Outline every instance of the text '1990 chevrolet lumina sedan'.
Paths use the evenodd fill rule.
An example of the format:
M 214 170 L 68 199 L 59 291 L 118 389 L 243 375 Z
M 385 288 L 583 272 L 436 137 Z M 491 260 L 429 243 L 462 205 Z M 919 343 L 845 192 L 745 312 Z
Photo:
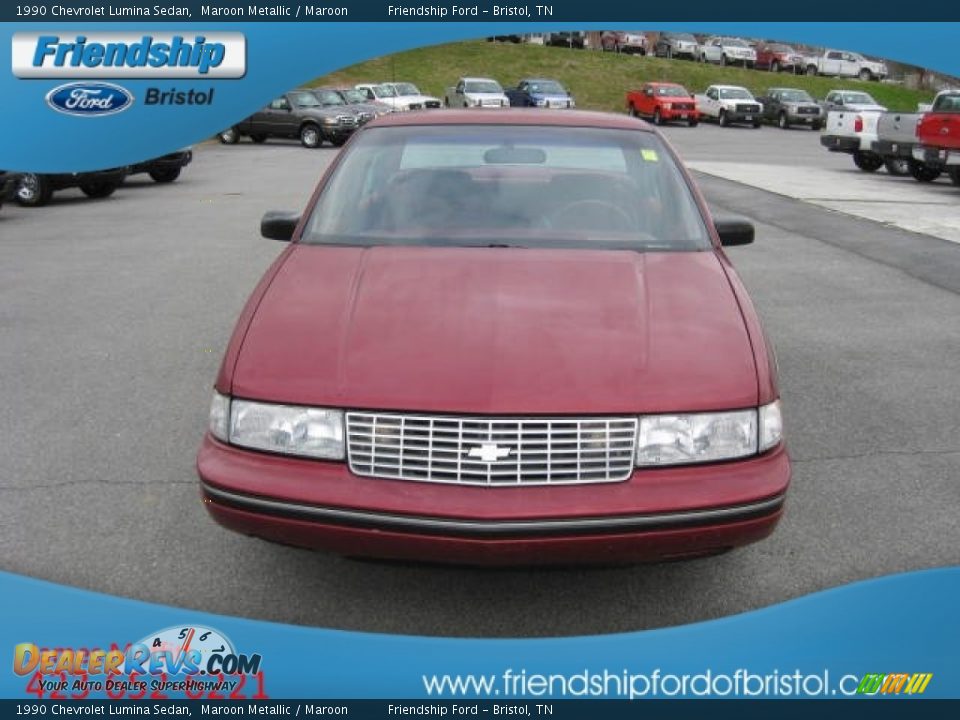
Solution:
M 767 537 L 780 518 L 790 477 L 773 356 L 754 309 L 721 246 L 751 243 L 754 228 L 742 219 L 714 220 L 671 148 L 650 126 L 633 118 L 595 113 L 467 112 L 387 115 L 361 128 L 328 170 L 304 213 L 267 213 L 260 229 L 269 239 L 292 240 L 256 288 L 240 317 L 216 381 L 209 426 L 197 462 L 208 512 L 227 528 L 281 542 L 350 555 L 475 564 L 621 562 L 699 556 Z

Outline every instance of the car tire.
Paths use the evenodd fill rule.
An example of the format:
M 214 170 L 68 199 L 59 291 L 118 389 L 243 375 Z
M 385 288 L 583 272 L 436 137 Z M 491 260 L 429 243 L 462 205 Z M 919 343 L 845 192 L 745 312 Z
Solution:
M 904 158 L 891 157 L 884 160 L 884 165 L 889 175 L 897 177 L 905 177 L 910 175 L 910 169 L 908 161 Z
M 156 183 L 163 184 L 170 183 L 176 180 L 179 176 L 181 172 L 181 168 L 168 168 L 166 169 L 160 169 L 149 171 L 149 175 Z
M 333 146 L 337 147 L 341 147 L 347 142 L 348 138 L 347 136 L 339 136 L 329 139 Z
M 952 183 L 956 186 L 960 186 L 960 167 L 951 167 L 948 171 L 949 176 Z
M 44 175 L 33 173 L 26 173 L 21 178 L 16 188 L 15 199 L 19 205 L 26 207 L 39 207 L 47 204 L 52 196 L 53 192 L 52 186 Z
M 636 118 L 640 116 L 639 115 L 635 106 L 631 103 L 628 108 L 628 114 L 632 117 Z
M 699 122 L 699 121 L 694 119 L 688 121 L 688 126 L 692 128 L 698 126 Z
M 814 131 L 819 131 L 821 130 L 823 126 L 821 122 L 813 122 L 811 125 L 811 129 Z
M 664 122 L 659 108 L 655 108 L 652 118 L 653 124 L 658 126 L 662 126 Z
M 726 110 L 721 109 L 718 116 L 718 123 L 720 127 L 729 127 L 729 122 L 727 118 Z
M 444 97 L 443 104 L 445 108 L 449 108 L 449 99 Z
M 809 65 L 806 69 L 805 74 L 808 76 L 816 76 L 818 73 L 817 67 L 813 65 Z
M 252 134 L 250 137 L 253 142 L 257 144 L 261 144 L 265 142 L 268 138 L 267 134 L 257 133 L 259 134 Z
M 95 199 L 105 198 L 113 194 L 120 184 L 114 181 L 93 181 L 80 184 L 79 188 L 87 197 Z
M 785 130 L 789 129 L 790 125 L 789 120 L 786 113 L 781 111 L 778 115 L 777 122 L 779 128 Z
M 781 70 L 780 64 L 777 60 L 773 60 L 770 65 L 770 72 L 779 73 Z
M 319 148 L 323 142 L 323 134 L 319 126 L 314 123 L 305 123 L 300 130 L 300 139 L 302 146 L 311 149 Z
M 859 71 L 858 76 L 861 81 L 869 81 L 874 77 L 868 68 L 864 68 Z
M 240 135 L 236 128 L 232 127 L 219 133 L 217 137 L 222 144 L 230 145 L 235 144 L 239 141 Z
M 942 173 L 942 169 L 929 166 L 924 163 L 911 158 L 908 160 L 909 168 L 909 172 L 912 177 L 919 182 L 924 183 L 934 182 Z
M 728 60 L 726 55 L 725 54 L 721 54 L 720 61 L 720 66 L 724 66 L 728 65 Z
M 856 167 L 865 172 L 872 173 L 877 171 L 884 163 L 883 159 L 879 156 L 874 154 L 861 151 L 857 151 L 853 153 L 853 160 Z
M 761 128 L 762 124 L 762 123 L 760 119 L 755 119 L 752 124 L 753 129 L 757 129 Z

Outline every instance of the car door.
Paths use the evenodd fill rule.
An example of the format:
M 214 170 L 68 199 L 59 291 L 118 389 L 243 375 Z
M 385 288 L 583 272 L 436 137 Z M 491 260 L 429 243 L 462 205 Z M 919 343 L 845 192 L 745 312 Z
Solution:
M 838 76 L 842 73 L 842 63 L 843 53 L 838 51 L 828 51 L 824 58 L 822 70 L 823 74 Z
M 293 108 L 287 96 L 282 96 L 272 101 L 267 109 L 268 117 L 268 133 L 274 135 L 283 136 L 296 135 L 296 130 L 297 122 L 293 112 Z
M 647 116 L 652 115 L 654 107 L 654 90 L 652 86 L 648 84 L 641 85 L 641 87 L 637 104 L 637 110 L 640 115 Z
M 710 38 L 705 44 L 703 50 L 703 56 L 706 61 L 714 63 L 719 63 L 722 50 L 720 45 L 720 41 L 716 38 Z
M 706 107 L 708 114 L 714 117 L 718 117 L 720 105 L 718 88 L 710 87 L 705 94 L 707 99 L 706 103 Z
M 836 111 L 845 109 L 842 96 L 840 93 L 832 92 L 827 95 L 824 103 L 826 112 Z

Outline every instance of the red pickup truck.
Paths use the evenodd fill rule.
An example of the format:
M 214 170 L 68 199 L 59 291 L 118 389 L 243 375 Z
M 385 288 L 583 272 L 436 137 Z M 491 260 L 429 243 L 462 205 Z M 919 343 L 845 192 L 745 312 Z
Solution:
M 694 127 L 698 124 L 699 116 L 696 101 L 688 90 L 679 84 L 660 82 L 643 83 L 639 90 L 628 91 L 626 98 L 627 113 L 635 117 L 650 118 L 657 126 L 669 121 L 687 122 L 689 126 Z
M 917 135 L 919 143 L 913 150 L 914 159 L 923 163 L 927 166 L 945 169 L 955 185 L 960 185 L 960 90 L 939 93 L 933 104 L 931 111 L 924 114 L 917 127 Z

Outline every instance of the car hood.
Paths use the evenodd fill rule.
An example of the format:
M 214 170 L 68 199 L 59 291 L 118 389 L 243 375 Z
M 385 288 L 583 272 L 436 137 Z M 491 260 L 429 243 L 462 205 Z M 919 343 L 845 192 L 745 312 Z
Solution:
M 753 353 L 740 310 L 721 262 L 712 251 L 642 254 L 624 251 L 390 247 L 362 248 L 296 245 L 277 272 L 250 322 L 236 362 L 231 391 L 237 397 L 317 406 L 491 414 L 638 413 L 749 407 L 757 403 L 758 389 Z

